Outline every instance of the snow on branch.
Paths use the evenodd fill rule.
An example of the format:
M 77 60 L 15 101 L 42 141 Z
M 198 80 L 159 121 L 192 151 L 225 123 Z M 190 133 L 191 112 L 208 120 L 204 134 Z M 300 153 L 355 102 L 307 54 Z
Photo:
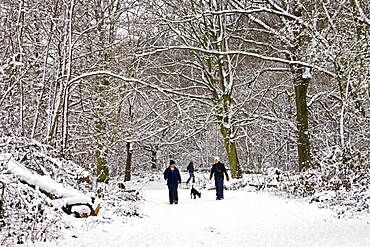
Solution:
M 288 18 L 296 20 L 300 20 L 297 16 L 293 15 L 282 9 L 276 10 L 268 8 L 262 7 L 257 7 L 259 8 L 248 9 L 250 10 L 240 9 L 231 9 L 216 11 L 205 11 L 204 13 L 195 15 L 193 16 L 186 16 L 186 19 L 184 20 L 173 22 L 174 23 L 178 23 L 191 20 L 194 19 L 198 19 L 204 16 L 214 15 L 231 14 L 243 14 L 250 15 L 254 13 L 259 13 L 264 12 L 274 14 Z
M 360 18 L 359 16 L 359 20 L 363 21 L 365 23 L 370 26 L 370 19 L 366 17 L 366 16 L 363 10 L 360 5 L 359 6 L 358 0 L 354 0 L 355 5 L 359 12 Z
M 239 51 L 223 51 L 209 50 L 197 47 L 185 46 L 169 46 L 167 47 L 161 47 L 152 51 L 136 55 L 138 57 L 142 57 L 155 54 L 158 53 L 176 49 L 183 50 L 188 50 L 201 52 L 205 54 L 214 55 L 226 56 L 231 55 L 241 55 L 258 58 L 263 60 L 282 63 L 290 65 L 297 65 L 302 66 L 308 68 L 317 69 L 317 70 L 325 73 L 333 77 L 337 76 L 333 73 L 323 68 L 304 62 L 284 59 L 275 57 L 267 56 L 251 52 Z
M 134 82 L 157 90 L 165 94 L 168 93 L 178 95 L 185 97 L 188 97 L 202 100 L 209 99 L 211 99 L 207 97 L 202 95 L 202 96 L 197 95 L 189 94 L 179 91 L 163 88 L 152 84 L 138 79 L 132 78 L 128 78 L 114 73 L 110 71 L 95 71 L 91 72 L 85 73 L 75 77 L 68 82 L 69 86 L 73 84 L 73 83 L 85 78 L 93 76 L 103 75 L 107 75 L 127 82 Z
M 313 103 L 317 101 L 317 99 L 318 99 L 323 95 L 327 94 L 327 92 L 321 92 L 313 96 L 311 100 L 307 103 L 307 106 L 310 107 Z
M 280 118 L 270 117 L 270 116 L 254 114 L 252 117 L 257 118 L 263 119 L 264 120 L 273 122 L 277 122 L 288 125 L 289 126 L 294 130 L 296 131 L 297 129 L 297 127 L 294 122 L 287 120 L 282 119 Z

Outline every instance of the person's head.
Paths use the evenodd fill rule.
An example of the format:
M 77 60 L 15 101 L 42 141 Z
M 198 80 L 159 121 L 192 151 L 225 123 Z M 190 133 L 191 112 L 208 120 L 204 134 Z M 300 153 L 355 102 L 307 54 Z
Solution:
M 170 167 L 174 168 L 176 164 L 177 163 L 173 160 L 170 160 Z
M 219 157 L 217 155 L 214 159 L 215 163 L 218 163 L 219 161 Z
M 192 163 L 195 161 L 191 159 L 189 162 Z

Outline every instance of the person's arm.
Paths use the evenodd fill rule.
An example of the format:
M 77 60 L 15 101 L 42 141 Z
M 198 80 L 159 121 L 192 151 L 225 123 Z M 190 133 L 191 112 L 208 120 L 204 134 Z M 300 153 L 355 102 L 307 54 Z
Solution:
M 164 173 L 164 179 L 167 180 L 168 180 L 167 168 Z
M 177 170 L 178 176 L 178 182 L 181 183 L 181 177 L 180 172 L 181 171 Z
M 212 166 L 211 171 L 210 178 L 211 180 L 215 171 L 214 172 L 215 167 L 214 169 L 215 166 Z
M 222 168 L 224 168 L 224 172 L 226 177 L 226 180 L 229 181 L 229 176 L 225 166 Z

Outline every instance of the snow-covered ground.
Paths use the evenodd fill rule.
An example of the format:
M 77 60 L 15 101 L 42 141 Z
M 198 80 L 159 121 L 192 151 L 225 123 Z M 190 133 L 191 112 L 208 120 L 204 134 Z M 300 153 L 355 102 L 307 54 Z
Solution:
M 65 236 L 56 243 L 38 243 L 34 246 L 66 246 L 89 247 L 102 246 L 117 247 L 164 246 L 169 247 L 210 246 L 214 247 L 223 246 L 344 246 L 370 246 L 370 216 L 361 216 L 360 218 L 338 219 L 333 212 L 327 209 L 319 209 L 316 205 L 297 200 L 279 198 L 267 192 L 254 192 L 250 190 L 225 191 L 225 200 L 215 201 L 215 190 L 203 190 L 201 199 L 190 199 L 190 189 L 179 189 L 179 205 L 169 205 L 167 187 L 164 181 L 155 181 L 145 185 L 142 190 L 145 200 L 141 208 L 144 218 L 134 217 L 123 220 L 116 219 L 110 223 L 94 223 L 94 216 L 86 219 L 76 219 L 75 229 L 65 230 Z

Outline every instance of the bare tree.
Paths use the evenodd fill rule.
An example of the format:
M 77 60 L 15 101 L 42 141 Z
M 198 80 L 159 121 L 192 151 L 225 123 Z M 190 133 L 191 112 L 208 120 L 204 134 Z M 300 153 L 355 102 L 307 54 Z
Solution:
M 252 103 L 255 95 L 251 96 L 251 91 L 246 86 L 259 79 L 268 71 L 287 71 L 289 67 L 293 73 L 293 80 L 295 87 L 297 116 L 298 150 L 300 169 L 306 169 L 310 163 L 310 144 L 308 130 L 307 90 L 310 79 L 310 70 L 314 69 L 330 74 L 331 72 L 316 65 L 300 53 L 309 48 L 311 43 L 305 39 L 307 36 L 305 30 L 307 23 L 301 24 L 302 19 L 299 13 L 293 14 L 286 11 L 280 6 L 272 1 L 262 3 L 227 1 L 189 1 L 180 4 L 165 0 L 159 7 L 154 0 L 152 8 L 160 21 L 160 36 L 162 43 L 156 41 L 151 45 L 146 47 L 140 56 L 160 62 L 161 66 L 157 65 L 160 75 L 168 75 L 177 82 L 171 84 L 176 91 L 189 92 L 186 96 L 195 99 L 201 95 L 210 108 L 220 127 L 233 177 L 240 177 L 241 171 L 237 153 L 236 142 L 241 121 L 241 113 L 246 117 L 242 121 L 247 122 L 253 120 L 253 112 L 259 107 L 259 103 Z M 166 79 L 157 76 L 157 80 L 163 83 Z M 271 38 L 275 40 L 284 40 L 276 43 L 270 42 Z M 281 68 L 275 66 L 282 63 Z M 235 92 L 235 88 L 242 89 Z M 165 38 L 163 33 L 168 33 Z M 283 26 L 285 30 L 279 30 Z
M 75 160 L 102 175 L 98 180 L 105 181 L 111 174 L 124 174 L 124 160 L 129 161 L 126 167 L 129 172 L 139 167 L 158 167 L 170 157 L 193 155 L 206 162 L 215 154 L 227 156 L 234 177 L 240 177 L 243 168 L 262 169 L 265 164 L 285 165 L 288 170 L 296 168 L 290 163 L 298 163 L 299 170 L 306 170 L 320 162 L 323 152 L 338 146 L 342 153 L 342 163 L 346 164 L 360 151 L 362 157 L 366 156 L 368 116 L 368 101 L 369 7 L 361 0 L 329 1 L 227 1 L 117 1 L 53 1 L 35 0 L 15 2 L 4 0 L 1 4 L 1 28 L 3 56 L 0 60 L 0 107 L 1 135 L 24 135 L 46 142 L 59 149 L 61 155 Z M 148 155 L 136 155 L 137 149 L 144 150 Z M 223 150 L 217 148 L 222 139 Z

